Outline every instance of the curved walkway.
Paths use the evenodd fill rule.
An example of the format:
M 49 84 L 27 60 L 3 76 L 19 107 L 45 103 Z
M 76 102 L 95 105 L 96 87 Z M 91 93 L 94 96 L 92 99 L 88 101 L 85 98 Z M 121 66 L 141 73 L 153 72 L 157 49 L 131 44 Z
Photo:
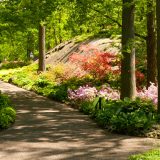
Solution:
M 7 130 L 0 132 L 0 160 L 126 160 L 129 155 L 136 153 L 152 148 L 157 142 L 157 140 L 146 138 L 139 138 L 120 135 L 111 134 L 101 129 L 91 120 L 87 116 L 68 106 L 64 104 L 58 103 L 36 94 L 17 87 L 13 85 L 5 83 L 0 80 L 0 90 L 4 93 L 8 94 L 11 98 L 17 110 L 17 118 L 15 123 L 12 127 Z

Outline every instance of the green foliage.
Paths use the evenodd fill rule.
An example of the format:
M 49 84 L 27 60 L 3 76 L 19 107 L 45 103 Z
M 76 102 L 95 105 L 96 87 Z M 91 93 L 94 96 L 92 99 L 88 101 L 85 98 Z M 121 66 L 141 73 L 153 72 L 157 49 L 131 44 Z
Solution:
M 94 105 L 97 105 L 97 100 L 96 98 L 96 103 L 94 102 L 82 102 L 80 105 L 80 110 L 84 111 L 85 113 L 90 115 L 97 121 L 99 125 L 113 132 L 121 133 L 125 134 L 134 135 L 138 135 L 143 134 L 149 129 L 153 126 L 152 125 L 156 123 L 156 112 L 152 103 L 147 101 L 143 101 L 139 99 L 132 101 L 128 99 L 123 100 L 125 101 L 118 100 L 120 101 L 108 101 L 102 100 L 100 108 L 98 108 Z
M 10 106 L 10 102 L 8 96 L 0 93 L 0 110 L 8 106 L 9 104 Z
M 14 61 L 16 62 L 12 61 L 11 62 L 7 62 L 3 63 L 2 64 L 0 67 L 0 69 L 10 69 L 17 68 L 29 65 L 29 62 L 20 62 L 16 61 L 18 62 Z
M 4 80 L 2 81 L 8 82 L 10 78 L 11 78 L 13 74 L 11 73 L 4 73 L 6 74 L 2 74 L 1 73 L 0 78 Z
M 119 133 L 132 134 L 132 135 L 136 134 L 140 134 L 150 128 L 154 124 L 156 120 L 154 107 L 153 104 L 148 102 L 142 101 L 139 99 L 135 100 L 137 101 L 132 101 L 128 99 L 123 100 L 125 101 L 118 101 L 113 104 L 114 113 L 110 119 L 109 122 L 109 126 L 112 131 L 115 131 Z
M 9 127 L 15 120 L 16 116 L 16 111 L 9 105 L 11 105 L 9 99 L 6 95 L 2 94 L 0 94 L 0 129 L 4 129 Z
M 91 34 L 83 34 L 75 37 L 75 43 L 79 43 L 85 41 L 86 39 L 90 39 L 95 37 L 96 36 L 92 34 L 94 33 L 89 33 Z M 99 36 L 98 35 L 98 37 L 99 37 Z
M 35 81 L 34 85 L 41 88 L 47 87 L 50 83 L 45 77 L 39 77 L 39 79 Z
M 0 110 L 0 128 L 4 129 L 9 127 L 15 120 L 16 116 L 16 112 L 15 111 L 12 107 L 6 107 Z
M 119 106 L 116 106 L 114 105 L 115 101 L 108 101 L 106 102 L 103 98 L 102 101 L 103 102 L 101 107 L 103 108 L 97 110 L 96 113 L 95 119 L 98 123 L 99 125 L 105 128 L 110 128 L 109 123 L 110 125 L 110 121 L 112 117 L 116 112 L 119 108 Z
M 13 83 L 14 83 L 22 87 L 26 86 L 31 83 L 32 83 L 32 81 L 27 74 L 20 71 L 21 72 L 17 72 L 12 78 L 13 79 Z
M 76 0 L 72 1 L 66 0 L 46 0 L 41 2 L 41 4 L 39 0 L 30 1 L 22 0 L 13 0 L 11 1 L 0 1 L 0 34 L 1 32 L 0 41 L 0 60 L 3 61 L 4 59 L 11 60 L 28 60 L 28 53 L 33 52 L 35 56 L 37 56 L 38 50 L 38 27 L 41 22 L 45 23 L 46 27 L 46 44 L 47 50 L 53 47 L 62 42 L 70 39 L 76 36 L 82 35 L 82 37 L 77 39 L 77 42 L 80 42 L 93 35 L 97 35 L 100 37 L 104 34 L 106 38 L 115 35 L 121 35 L 121 24 L 122 2 L 118 0 L 109 1 L 109 0 L 100 1 L 92 0 L 79 0 L 81 1 Z M 146 36 L 146 19 L 147 9 L 146 0 L 136 1 L 136 11 L 135 9 L 136 18 L 135 22 L 136 32 Z M 142 39 L 137 39 L 136 53 L 144 57 L 145 49 L 145 41 L 142 41 Z
M 79 107 L 80 111 L 81 111 L 85 113 L 86 114 L 90 114 L 88 115 L 94 116 L 95 112 L 95 108 L 90 101 L 83 101 L 82 103 L 81 101 L 79 105 L 80 109 Z
M 67 85 L 63 84 L 62 85 L 58 85 L 53 87 L 51 93 L 50 91 L 49 97 L 55 100 L 60 101 L 64 101 L 68 99 L 68 95 L 67 92 L 68 88 Z
M 154 150 L 152 150 L 145 153 L 136 155 L 132 155 L 129 159 L 130 160 L 159 160 L 160 158 L 160 150 L 158 149 Z

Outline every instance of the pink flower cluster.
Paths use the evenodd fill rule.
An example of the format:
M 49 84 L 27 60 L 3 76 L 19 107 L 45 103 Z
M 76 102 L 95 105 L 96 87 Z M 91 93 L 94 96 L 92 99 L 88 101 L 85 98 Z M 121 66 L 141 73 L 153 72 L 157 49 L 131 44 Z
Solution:
M 153 83 L 151 83 L 151 84 L 148 88 L 148 89 L 145 88 L 141 91 L 137 93 L 138 97 L 142 98 L 143 99 L 148 99 L 152 100 L 155 105 L 157 105 L 158 99 L 158 90 L 157 86 Z
M 106 99 L 111 100 L 109 99 L 116 100 L 120 98 L 120 95 L 118 91 L 111 89 L 113 88 L 108 87 L 104 88 L 99 91 L 94 87 L 85 86 L 81 86 L 83 87 L 80 87 L 76 90 L 68 90 L 68 96 L 70 100 L 79 101 L 88 101 L 93 100 L 96 96 L 103 97 Z
M 120 99 L 120 93 L 116 90 L 111 89 L 113 88 L 108 87 L 107 88 L 101 89 L 98 94 L 99 97 L 103 97 L 108 100 L 116 100 Z
M 98 97 L 103 97 L 107 100 L 116 100 L 120 99 L 120 93 L 116 90 L 114 90 L 110 87 L 102 87 L 102 88 L 99 92 L 95 87 L 91 87 L 87 85 L 86 86 L 82 86 L 80 87 L 76 90 L 68 90 L 68 96 L 70 100 L 77 101 L 90 101 L 94 99 L 95 97 L 100 96 Z M 150 83 L 152 84 L 147 88 L 149 89 L 144 88 L 144 89 L 138 92 L 137 91 L 137 96 L 143 99 L 147 99 L 152 100 L 155 105 L 157 105 L 158 95 L 158 91 L 157 87 L 154 83 Z
M 94 87 L 89 87 L 88 85 L 86 86 L 81 86 L 76 90 L 70 90 L 69 88 L 68 93 L 68 95 L 69 99 L 77 101 L 78 100 L 92 100 L 96 97 L 97 93 L 97 89 Z

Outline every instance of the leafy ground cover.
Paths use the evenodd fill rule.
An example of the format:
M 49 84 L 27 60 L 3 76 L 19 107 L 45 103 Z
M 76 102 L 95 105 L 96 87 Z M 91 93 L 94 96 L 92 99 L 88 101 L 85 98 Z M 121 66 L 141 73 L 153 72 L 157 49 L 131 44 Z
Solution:
M 17 68 L 29 65 L 30 64 L 29 60 L 28 62 L 17 61 L 13 61 L 9 62 L 10 61 L 6 61 L 0 64 L 0 69 L 4 69 Z
M 117 101 L 107 101 L 104 99 L 101 100 L 101 104 L 100 106 L 97 102 L 98 100 L 93 101 L 92 103 L 88 102 L 84 102 L 80 104 L 80 110 L 81 110 L 85 113 L 91 115 L 92 118 L 95 119 L 98 124 L 109 131 L 124 134 L 133 135 L 137 135 L 141 136 L 146 134 L 153 124 L 155 124 L 157 120 L 156 113 L 153 104 L 148 102 L 143 101 L 139 99 L 138 99 L 134 101 L 130 101 L 129 99 L 125 99 L 124 101 L 119 100 Z
M 16 116 L 16 112 L 12 106 L 7 96 L 5 95 L 0 93 L 0 129 L 5 129 L 9 127 L 14 123 Z
M 143 154 L 134 155 L 129 158 L 129 160 L 159 160 L 160 158 L 160 149 L 156 149 L 156 150 L 149 151 Z

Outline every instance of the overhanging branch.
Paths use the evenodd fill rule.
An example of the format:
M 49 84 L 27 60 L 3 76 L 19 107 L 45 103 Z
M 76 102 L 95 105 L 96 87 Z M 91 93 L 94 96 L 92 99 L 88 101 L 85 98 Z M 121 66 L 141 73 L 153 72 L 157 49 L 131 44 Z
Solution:
M 105 15 L 100 11 L 94 8 L 90 8 L 93 10 L 102 15 L 113 22 L 114 23 L 118 25 L 120 27 L 122 27 L 122 25 L 116 20 L 109 16 L 105 14 Z M 147 37 L 138 33 L 135 33 L 135 37 L 136 36 L 145 40 L 147 40 Z

